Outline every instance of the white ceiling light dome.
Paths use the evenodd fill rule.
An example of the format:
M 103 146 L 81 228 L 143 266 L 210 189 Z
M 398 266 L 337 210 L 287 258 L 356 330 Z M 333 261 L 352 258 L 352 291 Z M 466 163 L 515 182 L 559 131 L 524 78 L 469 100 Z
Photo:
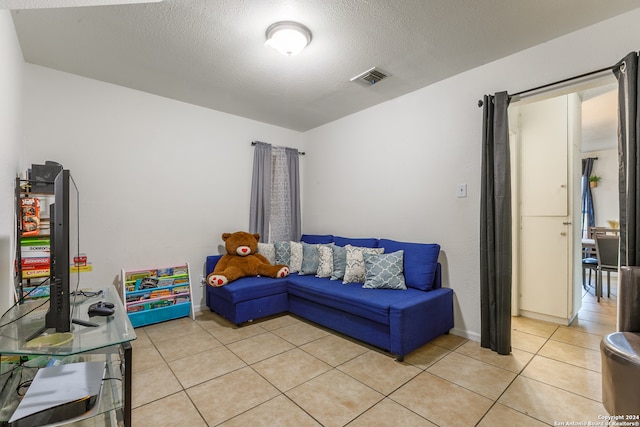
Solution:
M 266 32 L 266 40 L 265 45 L 269 46 L 286 56 L 291 56 L 299 54 L 311 41 L 311 32 L 307 27 L 299 23 L 291 21 L 280 21 L 269 26 Z

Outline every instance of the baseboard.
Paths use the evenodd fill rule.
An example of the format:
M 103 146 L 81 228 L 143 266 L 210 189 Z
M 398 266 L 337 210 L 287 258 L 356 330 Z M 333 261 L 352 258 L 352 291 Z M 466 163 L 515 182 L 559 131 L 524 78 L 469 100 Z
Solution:
M 573 315 L 572 319 L 560 318 L 561 317 L 552 316 L 534 312 L 527 311 L 521 309 L 519 312 L 520 316 L 533 319 L 561 325 L 568 326 L 575 317 Z
M 469 339 L 473 341 L 481 342 L 480 341 L 480 334 L 471 331 L 459 329 L 454 327 L 454 328 L 450 330 L 450 333 L 454 335 Z

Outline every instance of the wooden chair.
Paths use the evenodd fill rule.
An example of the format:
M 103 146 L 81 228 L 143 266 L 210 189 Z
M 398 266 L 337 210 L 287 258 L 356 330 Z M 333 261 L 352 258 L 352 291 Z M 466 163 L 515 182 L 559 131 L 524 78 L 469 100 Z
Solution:
M 599 234 L 600 235 L 618 235 L 619 237 L 620 231 L 621 230 L 605 227 L 589 227 L 589 236 L 591 239 L 595 239 L 595 236 Z

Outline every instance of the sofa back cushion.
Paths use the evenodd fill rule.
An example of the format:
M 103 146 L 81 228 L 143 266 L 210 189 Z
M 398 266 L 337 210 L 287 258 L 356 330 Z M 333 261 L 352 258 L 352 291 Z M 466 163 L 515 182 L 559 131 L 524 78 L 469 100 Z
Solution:
M 440 250 L 440 245 L 436 244 L 410 243 L 384 239 L 380 239 L 379 243 L 379 247 L 384 248 L 384 253 L 390 253 L 402 250 L 404 251 L 404 273 L 406 286 L 426 291 L 430 290 L 434 288 L 436 274 L 438 266 L 438 258 Z
M 333 236 L 334 243 L 338 246 L 344 247 L 348 245 L 359 247 L 372 248 L 379 248 L 378 242 L 379 242 L 377 238 L 349 238 L 338 236 Z
M 301 242 L 303 242 L 311 244 L 324 244 L 333 243 L 334 236 L 332 235 L 321 235 L 303 234 L 301 238 Z

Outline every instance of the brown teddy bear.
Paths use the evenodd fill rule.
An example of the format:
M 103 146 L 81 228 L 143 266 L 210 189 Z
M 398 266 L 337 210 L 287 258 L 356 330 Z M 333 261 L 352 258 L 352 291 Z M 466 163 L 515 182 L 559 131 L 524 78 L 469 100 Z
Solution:
M 275 278 L 281 278 L 289 275 L 289 268 L 285 265 L 271 265 L 267 259 L 262 255 L 257 253 L 259 234 L 251 234 L 246 232 L 222 233 L 222 238 L 225 243 L 227 253 L 222 256 L 216 265 L 212 273 L 207 276 L 207 282 L 209 285 L 219 287 L 243 277 L 252 276 L 263 276 Z

